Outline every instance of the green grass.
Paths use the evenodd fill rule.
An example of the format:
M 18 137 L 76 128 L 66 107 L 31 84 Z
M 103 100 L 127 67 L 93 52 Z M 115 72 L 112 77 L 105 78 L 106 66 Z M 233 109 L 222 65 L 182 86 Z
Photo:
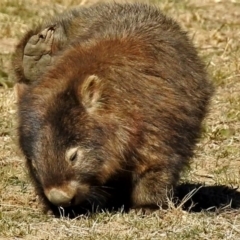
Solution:
M 16 146 L 16 101 L 13 89 L 13 77 L 11 72 L 10 59 L 16 43 L 25 31 L 45 17 L 65 9 L 79 1 L 57 0 L 50 1 L 30 0 L 2 0 L 0 6 L 0 239 L 100 239 L 151 239 L 188 240 L 209 239 L 213 240 L 224 239 L 240 239 L 240 210 L 229 207 L 224 211 L 203 212 L 185 211 L 180 207 L 174 207 L 170 200 L 168 210 L 161 209 L 147 216 L 143 216 L 133 211 L 129 213 L 100 213 L 89 216 L 81 216 L 76 219 L 55 218 L 49 213 L 45 214 L 41 211 L 41 206 L 26 173 L 23 159 Z M 205 121 L 202 139 L 197 147 L 195 156 L 189 169 L 183 174 L 182 182 L 203 183 L 210 187 L 208 195 L 214 200 L 223 196 L 212 188 L 217 184 L 233 187 L 238 187 L 240 183 L 240 63 L 240 47 L 239 43 L 240 35 L 240 2 L 227 0 L 223 1 L 203 0 L 205 1 L 185 0 L 179 1 L 155 0 L 165 13 L 177 20 L 189 34 L 208 68 L 209 75 L 216 85 L 216 93 L 213 99 L 209 114 Z M 234 197 L 236 202 L 240 201 L 239 195 L 237 191 Z

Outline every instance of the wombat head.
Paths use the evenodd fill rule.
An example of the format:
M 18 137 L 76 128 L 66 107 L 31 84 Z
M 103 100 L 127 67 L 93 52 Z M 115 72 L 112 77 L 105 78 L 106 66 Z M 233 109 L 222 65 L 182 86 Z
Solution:
M 124 118 L 121 111 L 117 111 L 117 107 L 112 106 L 111 109 L 115 109 L 114 113 L 108 107 L 115 104 L 115 100 L 109 98 L 108 91 L 99 77 L 92 75 L 86 77 L 81 81 L 65 81 L 65 84 L 48 80 L 43 81 L 35 86 L 16 85 L 19 98 L 19 144 L 27 160 L 27 165 L 30 173 L 40 193 L 48 201 L 52 204 L 65 207 L 78 205 L 87 202 L 100 205 L 104 204 L 106 194 L 104 188 L 105 185 L 113 175 L 124 168 L 126 154 L 129 154 L 134 133 L 133 120 L 131 116 Z

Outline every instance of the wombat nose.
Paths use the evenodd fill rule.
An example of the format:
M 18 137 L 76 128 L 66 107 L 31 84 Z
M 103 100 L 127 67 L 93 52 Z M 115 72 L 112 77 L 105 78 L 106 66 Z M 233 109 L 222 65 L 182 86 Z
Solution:
M 55 187 L 45 190 L 45 194 L 49 201 L 55 205 L 64 207 L 69 206 L 73 203 L 73 200 L 76 194 L 76 187 L 74 182 L 70 182 L 69 184 L 59 187 Z
M 70 193 L 59 189 L 53 188 L 46 194 L 49 201 L 55 205 L 59 206 L 63 206 L 63 207 L 71 205 L 72 200 L 74 197 L 74 193 L 73 195 L 71 191 Z

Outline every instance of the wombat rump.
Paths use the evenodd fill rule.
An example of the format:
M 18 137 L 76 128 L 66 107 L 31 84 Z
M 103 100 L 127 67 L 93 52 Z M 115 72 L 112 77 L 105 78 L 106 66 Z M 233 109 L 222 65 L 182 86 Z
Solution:
M 144 4 L 112 4 L 98 4 L 87 8 L 81 7 L 73 9 L 47 21 L 25 36 L 16 49 L 16 56 L 13 62 L 17 80 L 16 85 L 18 96 L 18 110 L 19 124 L 18 128 L 19 144 L 26 160 L 26 164 L 38 194 L 47 208 L 57 214 L 58 208 L 63 209 L 65 213 L 77 213 L 83 210 L 129 208 L 138 209 L 154 209 L 167 206 L 168 193 L 177 184 L 181 172 L 188 164 L 201 131 L 201 124 L 207 111 L 208 104 L 213 92 L 213 87 L 206 75 L 205 69 L 189 39 L 176 22 L 164 16 L 157 7 Z M 32 54 L 33 60 L 26 60 L 28 49 Z M 30 47 L 42 41 L 43 47 Z M 41 56 L 44 60 L 41 65 Z

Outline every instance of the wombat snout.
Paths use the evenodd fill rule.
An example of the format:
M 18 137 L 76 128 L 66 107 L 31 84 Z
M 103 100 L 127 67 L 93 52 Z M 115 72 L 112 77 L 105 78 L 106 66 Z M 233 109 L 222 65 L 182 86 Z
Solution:
M 53 187 L 49 189 L 46 189 L 45 192 L 46 196 L 51 203 L 57 206 L 68 207 L 66 206 L 74 205 L 74 204 L 76 200 L 75 196 L 77 195 L 77 182 L 71 181 L 64 185 L 59 187 Z M 78 197 L 79 199 L 79 195 L 78 193 Z

